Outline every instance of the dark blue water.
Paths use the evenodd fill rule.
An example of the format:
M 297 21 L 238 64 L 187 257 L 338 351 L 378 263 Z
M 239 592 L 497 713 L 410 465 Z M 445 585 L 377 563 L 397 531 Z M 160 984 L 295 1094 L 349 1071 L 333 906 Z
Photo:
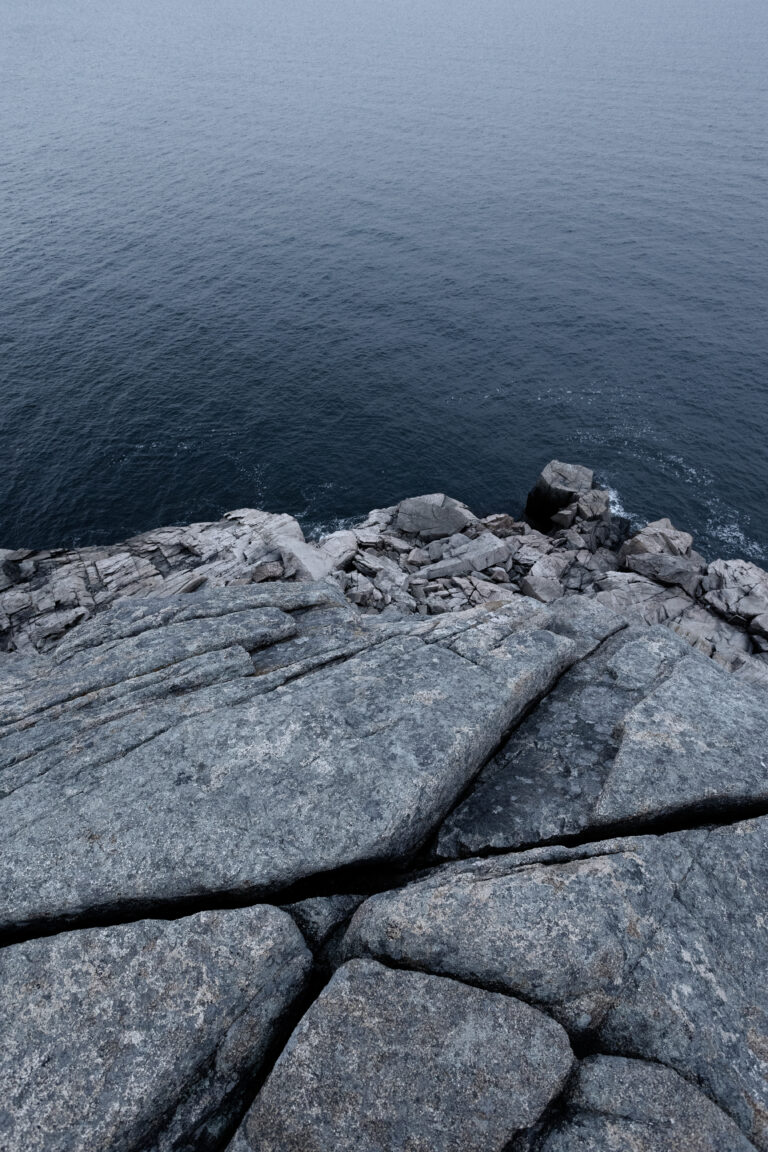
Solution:
M 591 464 L 637 518 L 666 515 L 695 532 L 704 552 L 768 559 L 768 4 L 761 0 L 45 0 L 2 0 L 0 15 L 0 544 L 10 546 L 105 542 L 160 523 L 206 518 L 245 504 L 292 512 L 316 527 L 420 491 L 447 490 L 482 511 L 518 508 L 541 465 L 552 456 Z

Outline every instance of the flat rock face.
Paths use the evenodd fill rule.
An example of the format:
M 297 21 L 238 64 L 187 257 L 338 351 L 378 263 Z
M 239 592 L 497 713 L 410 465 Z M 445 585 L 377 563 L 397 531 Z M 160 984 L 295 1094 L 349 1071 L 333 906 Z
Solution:
M 768 1045 L 768 995 L 763 975 L 768 939 L 764 898 L 768 883 L 768 816 L 719 828 L 605 842 L 580 849 L 542 849 L 483 862 L 449 866 L 397 892 L 372 897 L 354 914 L 347 937 L 346 954 L 362 954 L 508 991 L 542 1007 L 574 1034 L 586 1034 L 604 1050 L 656 1060 L 698 1083 L 760 1149 L 768 1149 L 768 1089 L 765 1074 Z
M 516 1132 L 534 1124 L 565 1083 L 573 1058 L 565 1031 L 545 1016 L 517 1000 L 417 972 L 395 972 L 369 961 L 354 961 L 340 969 L 293 1033 L 244 1124 L 239 1145 L 260 1152 L 427 1152 L 502 1152 Z
M 0 1146 L 7 1152 L 169 1152 L 177 1148 L 216 1149 L 243 1103 L 243 1094 L 276 1036 L 280 1021 L 304 986 L 312 959 L 288 914 L 259 906 L 236 911 L 206 912 L 172 922 L 147 920 L 121 926 L 76 931 L 12 946 L 0 951 L 0 1084 Z
M 223 893 L 256 897 L 315 874 L 354 864 L 400 860 L 420 846 L 518 717 L 547 690 L 581 652 L 574 640 L 541 627 L 525 627 L 525 613 L 474 616 L 442 631 L 432 625 L 372 623 L 324 618 L 319 637 L 278 605 L 244 608 L 242 590 L 231 613 L 181 622 L 176 615 L 126 639 L 114 637 L 91 648 L 55 654 L 49 673 L 25 690 L 13 688 L 6 697 L 7 735 L 2 745 L 0 886 L 7 893 L 0 924 L 9 927 Z M 133 633 L 142 621 L 121 621 Z
M 689 647 L 665 629 L 632 627 L 613 636 L 596 653 L 571 669 L 480 775 L 467 799 L 448 817 L 439 834 L 438 853 L 443 858 L 472 855 L 490 849 L 515 849 L 613 826 L 636 827 L 683 812 L 727 813 L 733 806 L 768 800 L 768 730 L 765 694 L 740 683 L 703 658 L 691 654 Z
M 596 1056 L 582 1061 L 568 1090 L 562 1120 L 558 1121 L 539 1146 L 540 1152 L 680 1152 L 752 1152 L 754 1148 L 733 1122 L 702 1093 L 671 1070 L 660 1065 L 620 1057 Z

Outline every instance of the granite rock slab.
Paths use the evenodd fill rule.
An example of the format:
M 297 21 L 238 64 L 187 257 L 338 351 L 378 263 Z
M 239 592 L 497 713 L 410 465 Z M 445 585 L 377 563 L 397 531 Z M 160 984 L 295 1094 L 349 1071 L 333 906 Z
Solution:
M 468 1152 L 503 1152 L 516 1132 L 533 1125 L 564 1084 L 574 1060 L 566 1034 L 553 1020 L 515 999 L 421 973 L 392 971 L 372 961 L 353 961 L 340 969 L 294 1031 L 242 1127 L 239 1146 L 257 1152 Z
M 346 937 L 345 954 L 368 956 L 506 991 L 546 1010 L 574 1035 L 585 1036 L 603 1051 L 658 1061 L 699 1085 L 759 1149 L 768 1149 L 768 993 L 764 976 L 768 937 L 764 895 L 768 887 L 768 816 L 723 826 L 604 842 L 571 849 L 555 847 L 445 867 L 403 889 L 372 897 L 356 911 Z
M 463 622 L 459 636 L 442 639 L 416 621 L 391 626 L 383 621 L 360 631 L 356 654 L 335 650 L 301 663 L 295 650 L 287 659 L 294 678 L 283 684 L 284 668 L 269 692 L 271 672 L 261 664 L 263 649 L 250 670 L 236 667 L 231 681 L 183 690 L 161 670 L 150 703 L 119 714 L 112 699 L 89 712 L 82 697 L 71 700 L 73 663 L 87 658 L 86 651 L 70 655 L 40 689 L 44 711 L 8 733 L 0 779 L 1 888 L 8 893 L 0 917 L 4 928 L 132 909 L 145 911 L 170 902 L 224 894 L 259 899 L 313 875 L 351 866 L 407 859 L 433 830 L 510 728 L 578 657 L 580 647 L 567 637 L 520 619 L 486 614 Z M 164 634 L 193 624 L 176 622 L 102 646 L 110 669 L 119 670 L 124 645 L 132 658 L 136 643 L 145 640 L 161 664 Z M 284 636 L 294 619 L 277 607 L 261 608 Z M 245 634 L 227 632 L 240 661 L 253 638 L 248 622 Z M 67 699 L 68 711 L 50 721 L 51 701 Z M 168 645 L 169 667 L 180 668 L 177 640 Z M 135 691 L 134 664 L 126 657 L 127 683 Z
M 437 852 L 442 859 L 473 855 L 491 849 L 517 849 L 612 828 L 635 827 L 681 815 L 724 814 L 735 807 L 768 801 L 768 709 L 763 692 L 737 681 L 708 660 L 690 653 L 690 648 L 666 629 L 634 626 L 608 639 L 596 652 L 571 669 L 479 775 L 470 794 L 447 819 L 439 833 Z
M 285 1014 L 305 986 L 312 960 L 290 916 L 273 908 L 258 906 L 234 911 L 208 911 L 176 921 L 146 920 L 114 927 L 79 930 L 0 949 L 0 1084 L 0 1146 L 7 1152 L 168 1152 L 182 1148 L 214 1151 L 243 1106 L 249 1086 L 278 1032 Z
M 538 1145 L 538 1152 L 692 1152 L 754 1152 L 754 1147 L 729 1117 L 700 1091 L 670 1069 L 658 1064 L 598 1054 L 581 1062 L 568 1088 L 562 1117 Z

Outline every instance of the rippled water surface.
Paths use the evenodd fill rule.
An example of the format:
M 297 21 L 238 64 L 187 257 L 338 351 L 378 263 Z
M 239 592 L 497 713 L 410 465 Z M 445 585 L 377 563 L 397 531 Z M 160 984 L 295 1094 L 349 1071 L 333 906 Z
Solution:
M 447 490 L 482 511 L 518 508 L 539 467 L 552 456 L 591 464 L 636 518 L 666 515 L 695 532 L 704 552 L 768 559 L 768 4 L 761 0 L 208 0 L 2 0 L 0 15 L 0 545 L 13 546 L 111 541 L 161 523 L 207 518 L 243 504 L 290 511 L 315 528 L 421 491 Z

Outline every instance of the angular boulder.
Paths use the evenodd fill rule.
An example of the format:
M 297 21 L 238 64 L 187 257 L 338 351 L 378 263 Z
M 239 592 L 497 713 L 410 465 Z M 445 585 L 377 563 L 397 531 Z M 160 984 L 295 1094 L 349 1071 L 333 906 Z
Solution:
M 591 470 L 583 466 L 564 463 L 553 459 L 545 466 L 528 496 L 525 511 L 526 518 L 536 527 L 547 528 L 551 527 L 550 520 L 555 513 L 587 496 L 593 487 L 594 476 Z
M 646 525 L 626 541 L 619 551 L 619 556 L 622 560 L 632 555 L 653 555 L 660 554 L 681 557 L 690 556 L 694 538 L 688 533 L 676 529 L 668 518 L 662 518 Z
M 304 987 L 312 960 L 290 916 L 268 906 L 202 913 L 176 921 L 146 920 L 119 926 L 75 931 L 11 946 L 0 951 L 0 1029 L 4 1038 L 0 1056 L 0 1144 L 5 1152 L 144 1152 L 194 1148 L 200 1152 L 217 1149 L 246 1101 L 249 1087 L 278 1033 L 282 1019 Z
M 396 972 L 369 961 L 353 961 L 340 969 L 294 1031 L 242 1127 L 239 1147 L 257 1152 L 422 1152 L 503 1152 L 514 1134 L 533 1125 L 564 1084 L 574 1060 L 566 1034 L 555 1022 L 516 999 L 417 972 Z
M 398 505 L 395 521 L 398 530 L 405 533 L 419 536 L 425 540 L 433 540 L 459 533 L 478 520 L 475 516 L 465 505 L 442 493 L 436 493 L 405 499 Z

